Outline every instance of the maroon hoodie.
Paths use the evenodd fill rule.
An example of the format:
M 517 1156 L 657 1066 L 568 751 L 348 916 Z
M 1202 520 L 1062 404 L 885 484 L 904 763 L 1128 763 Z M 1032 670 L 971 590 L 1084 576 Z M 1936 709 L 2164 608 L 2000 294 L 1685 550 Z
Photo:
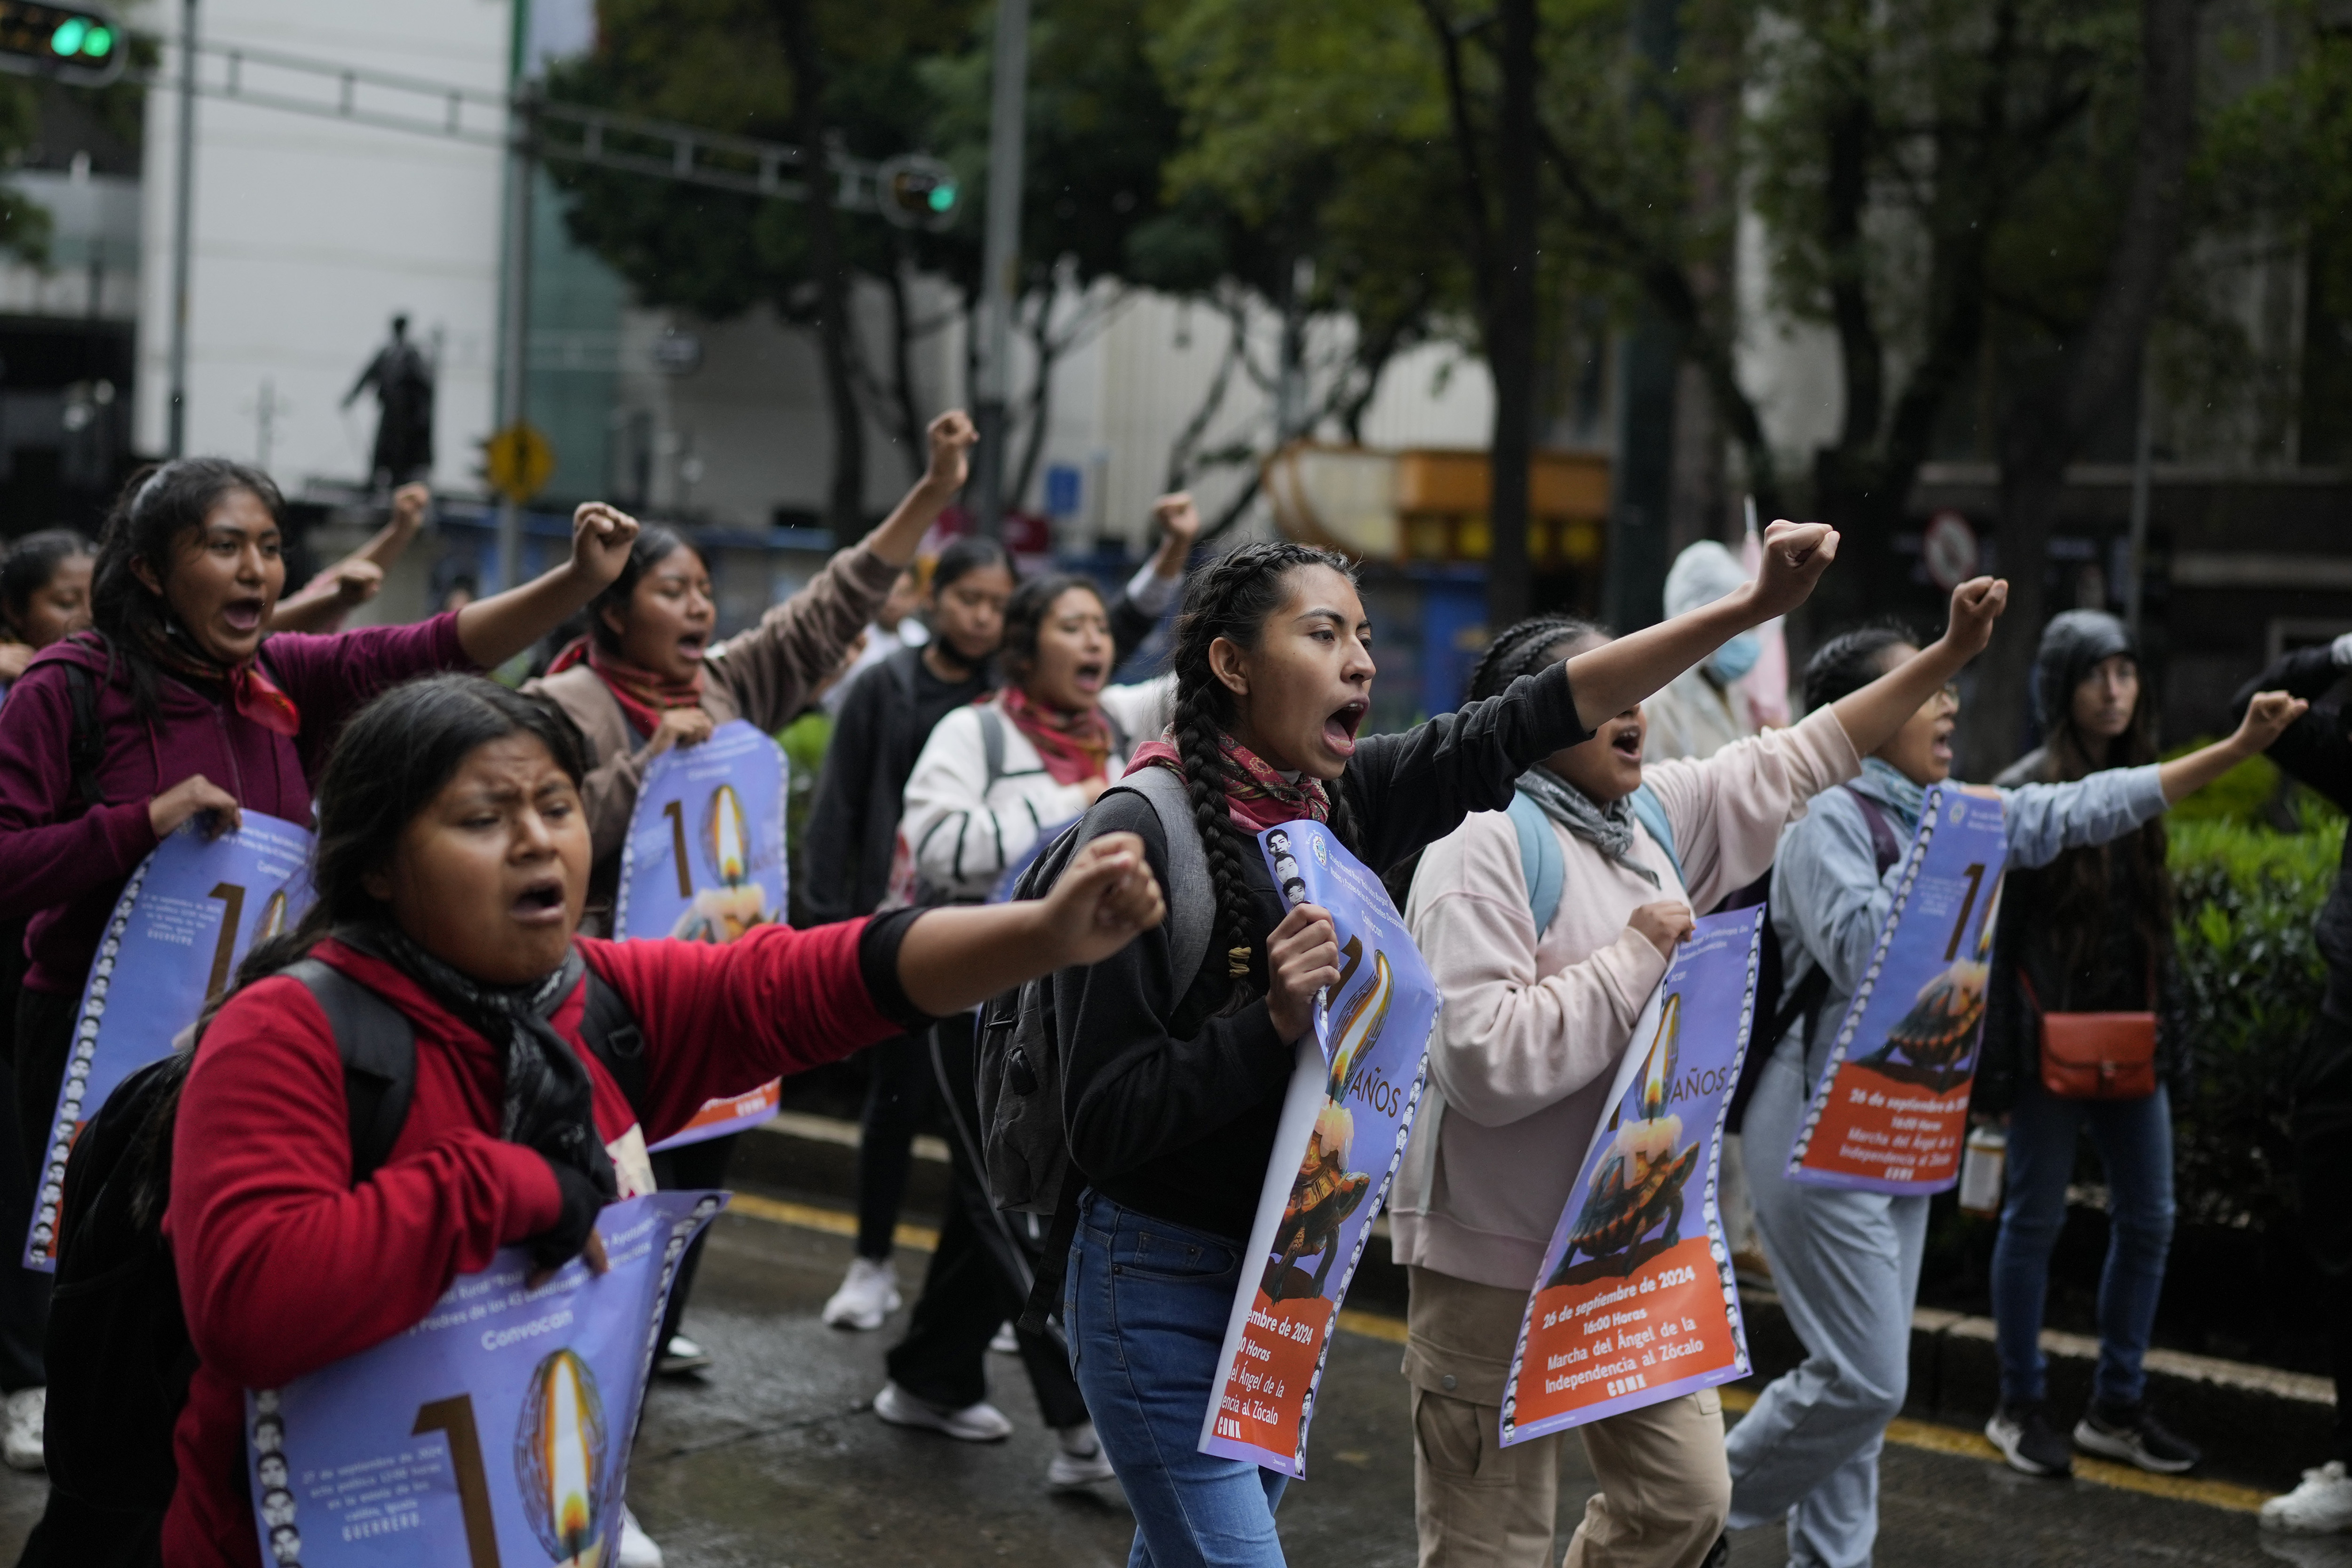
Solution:
M 118 659 L 109 682 L 107 651 L 93 634 L 81 634 L 42 651 L 0 706 L 0 907 L 31 913 L 26 945 L 31 964 L 24 984 L 32 991 L 79 993 L 121 886 L 156 843 L 147 811 L 151 798 L 199 773 L 236 797 L 243 806 L 308 828 L 312 823 L 311 784 L 343 721 L 368 700 L 403 680 L 434 671 L 477 668 L 459 647 L 454 611 L 415 625 L 362 628 L 331 636 L 274 634 L 264 644 L 265 668 L 300 710 L 301 732 L 287 738 L 235 711 L 223 690 L 163 675 L 155 715 L 142 719 L 133 707 L 127 675 Z M 107 805 L 89 810 L 75 787 L 70 759 L 71 704 L 64 667 L 69 661 L 92 671 L 106 745 L 98 781 Z

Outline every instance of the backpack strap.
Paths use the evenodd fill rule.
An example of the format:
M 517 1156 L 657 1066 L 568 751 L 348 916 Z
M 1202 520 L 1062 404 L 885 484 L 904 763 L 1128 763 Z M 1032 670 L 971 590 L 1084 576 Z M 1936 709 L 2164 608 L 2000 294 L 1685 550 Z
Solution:
M 1892 821 L 1881 805 L 1849 784 L 1842 786 L 1860 808 L 1872 839 L 1878 874 L 1881 879 L 1902 858 L 1903 850 Z
M 1633 815 L 1665 855 L 1678 879 L 1687 891 L 1689 883 L 1677 853 L 1671 823 L 1660 800 L 1646 784 L 1637 787 L 1629 798 L 1629 805 Z
M 1006 745 L 1003 716 L 992 706 L 982 705 L 976 710 L 981 727 L 985 776 L 982 795 L 982 803 L 994 785 L 1003 776 Z
M 68 689 L 71 723 L 68 752 L 68 764 L 75 792 L 88 809 L 95 809 L 107 804 L 100 781 L 105 751 L 105 735 L 99 713 L 96 689 L 89 668 L 70 659 L 64 662 L 64 676 Z
M 304 957 L 282 971 L 310 990 L 328 1019 L 343 1066 L 354 1184 L 363 1181 L 387 1162 L 411 1108 L 416 1079 L 415 1026 L 398 1007 L 370 986 L 316 957 Z M 647 1071 L 642 1030 L 617 992 L 589 964 L 582 1036 L 642 1119 L 647 1096 Z
M 416 1075 L 414 1026 L 404 1014 L 376 991 L 316 957 L 304 957 L 283 971 L 309 989 L 328 1019 L 343 1067 L 354 1184 L 365 1180 L 386 1162 L 403 1127 L 413 1099 Z
M 1206 849 L 1202 843 L 1184 779 L 1173 770 L 1154 764 L 1129 773 L 1114 787 L 1137 794 L 1151 805 L 1160 818 L 1168 851 L 1170 886 L 1165 889 L 1173 976 L 1179 998 L 1186 993 L 1207 955 L 1216 906 Z
M 648 1071 L 643 1030 L 614 987 L 602 976 L 592 963 L 586 968 L 586 993 L 582 1027 L 583 1041 L 611 1075 L 642 1123 L 648 1101 Z
M 1544 811 L 1530 796 L 1516 790 L 1507 812 L 1517 836 L 1518 854 L 1537 935 L 1539 941 L 1556 915 L 1564 887 L 1565 860 Z

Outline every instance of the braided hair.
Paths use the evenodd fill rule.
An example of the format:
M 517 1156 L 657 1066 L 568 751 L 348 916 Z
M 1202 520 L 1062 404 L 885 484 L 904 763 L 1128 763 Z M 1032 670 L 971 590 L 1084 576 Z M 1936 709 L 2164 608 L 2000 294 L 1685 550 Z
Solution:
M 1597 623 L 1568 616 L 1548 616 L 1528 618 L 1513 625 L 1493 639 L 1472 669 L 1465 700 L 1479 700 L 1499 695 L 1517 679 L 1537 673 L 1553 661 L 1553 650 L 1590 638 L 1607 640 L 1612 634 Z
M 1171 724 L 1194 816 L 1208 858 L 1216 909 L 1210 952 L 1225 952 L 1232 987 L 1228 1006 L 1244 1002 L 1265 989 L 1265 950 L 1244 868 L 1253 850 L 1232 823 L 1225 790 L 1220 739 L 1236 721 L 1234 697 L 1211 668 L 1210 647 L 1220 637 L 1248 650 L 1259 647 L 1266 619 L 1284 603 L 1289 575 L 1310 566 L 1326 566 L 1354 584 L 1355 565 L 1339 554 L 1291 542 L 1244 544 L 1194 573 L 1186 585 L 1184 608 L 1176 623 L 1171 658 L 1177 687 Z M 1352 809 L 1339 780 L 1328 785 L 1332 831 L 1352 850 L 1358 840 Z

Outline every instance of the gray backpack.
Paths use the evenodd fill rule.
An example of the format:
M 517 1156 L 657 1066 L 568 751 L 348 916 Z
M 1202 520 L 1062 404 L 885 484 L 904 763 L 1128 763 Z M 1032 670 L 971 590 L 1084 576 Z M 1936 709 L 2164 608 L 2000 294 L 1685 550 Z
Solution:
M 1071 1161 L 1063 1117 L 1063 1064 L 1053 992 L 1054 975 L 1048 974 L 998 994 L 982 1010 L 976 1083 L 989 1187 L 998 1208 L 1054 1215 L 1063 1201 Z M 1168 768 L 1154 765 L 1137 771 L 1106 792 L 1140 795 L 1158 813 L 1168 849 L 1167 925 L 1179 994 L 1186 990 L 1205 957 L 1213 921 L 1214 900 L 1208 862 L 1182 777 Z M 1050 889 L 1078 847 L 1105 831 L 1092 809 L 1034 860 L 1014 887 L 1014 899 L 1037 899 Z

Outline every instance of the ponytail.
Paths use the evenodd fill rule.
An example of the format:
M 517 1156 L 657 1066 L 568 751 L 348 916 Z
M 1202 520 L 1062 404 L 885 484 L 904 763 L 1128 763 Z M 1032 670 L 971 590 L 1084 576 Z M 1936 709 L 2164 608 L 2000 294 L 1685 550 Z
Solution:
M 1283 602 L 1287 576 L 1308 566 L 1326 566 L 1354 583 L 1354 564 L 1333 552 L 1288 542 L 1243 545 L 1193 574 L 1185 589 L 1185 607 L 1176 624 L 1170 661 L 1177 680 L 1171 724 L 1187 792 L 1208 860 L 1216 910 L 1210 952 L 1225 957 L 1227 977 L 1235 984 L 1228 1005 L 1264 993 L 1266 982 L 1265 945 L 1246 874 L 1247 858 L 1255 849 L 1233 824 L 1224 784 L 1221 739 L 1235 721 L 1233 697 L 1210 666 L 1209 648 L 1219 637 L 1248 649 L 1258 647 L 1265 621 Z M 1352 850 L 1359 840 L 1353 813 L 1344 788 L 1337 779 L 1327 786 L 1333 833 Z

